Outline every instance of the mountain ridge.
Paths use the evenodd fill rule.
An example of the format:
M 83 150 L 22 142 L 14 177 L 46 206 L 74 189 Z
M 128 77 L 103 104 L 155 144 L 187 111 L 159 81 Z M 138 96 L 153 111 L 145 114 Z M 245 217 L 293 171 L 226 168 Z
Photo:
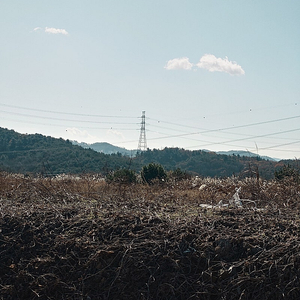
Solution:
M 84 148 L 89 148 L 102 153 L 107 154 L 120 153 L 123 155 L 130 156 L 132 157 L 136 155 L 137 151 L 136 149 L 134 150 L 129 150 L 125 148 L 116 146 L 111 144 L 107 142 L 101 142 L 91 143 L 91 144 L 83 142 L 71 141 L 74 145 L 78 145 Z M 227 155 L 236 155 L 248 157 L 258 157 L 265 160 L 276 161 L 280 161 L 281 159 L 271 157 L 267 156 L 262 156 L 249 151 L 240 150 L 218 151 L 213 151 L 205 149 L 198 149 L 200 150 L 210 152 L 215 152 L 216 154 Z
M 114 154 L 121 153 L 122 155 L 131 156 L 135 156 L 137 151 L 138 150 L 129 150 L 125 148 L 113 145 L 107 142 L 101 142 L 89 143 L 74 141 L 70 141 L 75 145 L 77 145 L 87 149 L 89 148 L 101 153 L 108 154 Z
M 230 150 L 228 151 L 219 151 L 215 152 L 218 154 L 233 155 L 237 155 L 249 157 L 259 157 L 265 160 L 278 161 L 282 160 L 280 159 L 267 156 L 262 156 L 258 154 L 256 154 L 252 152 L 241 150 Z
M 139 152 L 134 156 L 129 156 L 123 155 L 118 151 L 115 153 L 107 154 L 93 150 L 90 145 L 84 144 L 88 149 L 78 145 L 74 145 L 71 141 L 38 134 L 22 134 L 18 133 L 13 130 L 5 129 L 0 127 L 0 171 L 7 171 L 15 173 L 28 173 L 45 175 L 66 173 L 73 174 L 98 173 L 105 175 L 112 171 L 124 168 L 131 169 L 139 173 L 143 166 L 153 162 L 160 164 L 168 171 L 179 169 L 195 175 L 206 177 L 228 177 L 232 176 L 253 177 L 259 176 L 265 179 L 272 179 L 276 168 L 280 168 L 286 164 L 297 164 L 297 161 L 286 160 L 278 162 L 269 160 L 265 160 L 260 157 L 251 157 L 235 155 L 227 155 L 205 150 L 186 150 L 182 148 L 147 149 L 147 151 Z M 108 143 L 94 143 L 104 152 L 103 148 L 112 149 L 110 144 Z M 124 148 L 114 147 L 113 149 L 117 150 L 124 150 Z

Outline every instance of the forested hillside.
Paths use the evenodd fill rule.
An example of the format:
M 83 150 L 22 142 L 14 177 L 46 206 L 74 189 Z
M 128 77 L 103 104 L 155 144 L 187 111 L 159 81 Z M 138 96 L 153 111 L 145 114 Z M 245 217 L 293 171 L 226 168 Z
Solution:
M 267 179 L 273 178 L 276 165 L 275 161 L 267 161 L 257 157 L 248 157 L 232 155 L 233 156 L 225 155 L 220 155 L 213 152 L 204 151 L 200 150 L 192 151 L 176 148 L 166 148 L 162 150 L 149 150 L 139 154 L 136 159 L 140 160 L 142 165 L 152 162 L 155 162 L 163 165 L 167 170 L 171 170 L 175 168 L 179 168 L 203 176 L 216 177 L 226 177 L 234 175 L 239 175 L 243 177 L 247 176 L 252 177 L 256 176 L 258 171 L 259 175 Z
M 107 172 L 121 168 L 129 168 L 139 172 L 144 165 L 153 162 L 161 164 L 167 170 L 173 170 L 179 168 L 184 171 L 197 175 L 215 177 L 227 177 L 232 175 L 254 177 L 258 175 L 263 178 L 268 179 L 273 178 L 275 169 L 283 166 L 283 162 L 277 162 L 264 160 L 259 157 L 247 157 L 236 155 L 220 155 L 213 152 L 203 151 L 199 150 L 191 151 L 178 148 L 166 148 L 162 150 L 154 149 L 139 153 L 136 157 L 130 158 L 119 153 L 109 155 L 97 152 L 91 149 L 85 149 L 79 146 L 72 144 L 69 140 L 58 139 L 38 134 L 21 134 L 11 130 L 0 128 L 0 170 L 15 172 L 26 173 L 54 174 L 61 173 L 88 173 L 93 172 L 106 174 Z M 284 164 L 293 164 L 293 161 L 284 161 Z
M 73 145 L 70 141 L 37 134 L 20 134 L 12 130 L 0 128 L 0 169 L 7 171 L 25 173 L 39 173 L 46 174 L 69 173 L 80 173 L 93 172 L 104 173 L 128 165 L 129 159 L 118 154 L 108 155 L 102 154 L 90 149 L 84 149 L 81 147 Z

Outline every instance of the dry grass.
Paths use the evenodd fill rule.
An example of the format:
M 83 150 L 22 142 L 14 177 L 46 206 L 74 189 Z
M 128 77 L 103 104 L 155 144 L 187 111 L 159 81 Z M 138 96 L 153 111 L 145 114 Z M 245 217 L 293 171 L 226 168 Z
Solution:
M 240 180 L 236 178 L 216 179 L 206 178 L 152 185 L 109 185 L 100 177 L 89 175 L 79 177 L 65 176 L 54 178 L 25 178 L 24 176 L 0 173 L 0 299 L 274 299 L 299 299 L 300 295 L 300 231 L 299 186 L 291 181 L 280 182 L 251 179 Z M 242 208 L 233 207 L 209 209 L 202 208 L 200 204 L 216 205 L 221 200 L 227 204 L 239 186 L 241 189 L 240 198 L 254 200 L 256 208 L 251 201 Z

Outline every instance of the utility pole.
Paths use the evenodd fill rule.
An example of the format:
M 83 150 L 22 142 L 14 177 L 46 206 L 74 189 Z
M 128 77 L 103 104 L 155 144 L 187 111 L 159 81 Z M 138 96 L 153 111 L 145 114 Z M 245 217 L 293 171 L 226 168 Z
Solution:
M 142 119 L 141 123 L 140 136 L 138 146 L 138 152 L 145 151 L 147 150 L 146 134 L 145 129 L 145 111 L 142 111 Z

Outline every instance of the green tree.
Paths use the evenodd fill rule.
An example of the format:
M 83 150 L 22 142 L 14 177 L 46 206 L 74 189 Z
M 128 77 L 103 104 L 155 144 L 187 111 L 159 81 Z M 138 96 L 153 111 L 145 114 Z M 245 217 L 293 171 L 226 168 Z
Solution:
M 155 180 L 164 181 L 167 177 L 167 175 L 162 165 L 154 163 L 151 163 L 143 167 L 141 172 L 141 176 L 143 180 L 143 181 L 149 184 L 153 184 Z
M 136 183 L 137 179 L 136 174 L 133 170 L 125 169 L 121 169 L 111 173 L 106 176 L 106 181 L 109 183 L 113 183 L 111 182 L 117 183 L 128 184 L 132 183 Z
M 175 180 L 176 181 L 180 181 L 185 179 L 190 178 L 190 176 L 187 172 L 182 170 L 183 169 L 177 168 L 174 170 L 169 172 L 169 178 L 171 178 Z
M 277 170 L 275 170 L 275 179 L 280 181 L 281 180 L 287 179 L 287 178 L 292 180 L 298 182 L 300 178 L 300 171 L 296 168 L 288 164 L 289 165 L 285 165 L 281 168 Z

